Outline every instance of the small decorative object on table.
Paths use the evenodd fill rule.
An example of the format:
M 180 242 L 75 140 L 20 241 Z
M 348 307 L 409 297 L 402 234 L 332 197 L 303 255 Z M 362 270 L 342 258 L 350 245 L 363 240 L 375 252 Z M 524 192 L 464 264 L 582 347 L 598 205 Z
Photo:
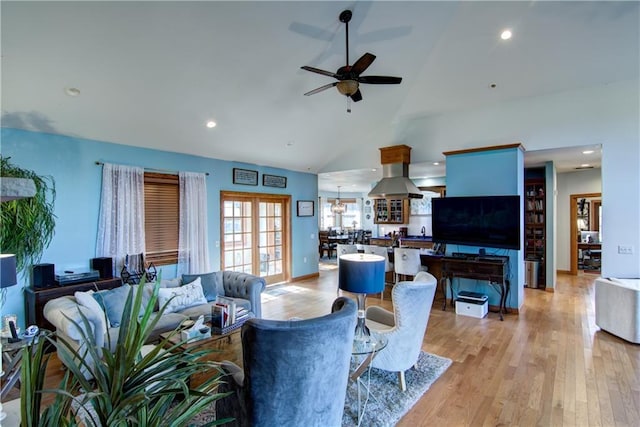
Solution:
M 204 324 L 204 316 L 201 315 L 197 320 L 192 326 L 181 331 L 181 339 L 184 341 L 196 341 L 202 339 L 207 338 L 211 336 L 211 328 Z

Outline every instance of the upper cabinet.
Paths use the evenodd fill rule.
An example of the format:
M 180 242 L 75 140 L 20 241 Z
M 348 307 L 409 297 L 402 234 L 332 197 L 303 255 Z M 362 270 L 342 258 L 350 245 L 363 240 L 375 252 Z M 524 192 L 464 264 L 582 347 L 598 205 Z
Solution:
M 404 224 L 408 223 L 409 211 L 409 199 L 376 199 L 374 206 L 374 223 L 379 224 Z

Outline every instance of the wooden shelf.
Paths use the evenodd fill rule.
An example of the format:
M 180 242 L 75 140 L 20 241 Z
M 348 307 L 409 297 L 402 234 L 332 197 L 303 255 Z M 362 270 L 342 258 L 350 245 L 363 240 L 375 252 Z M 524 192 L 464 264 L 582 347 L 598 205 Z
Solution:
M 546 191 L 544 178 L 532 178 L 525 180 L 524 197 L 524 217 L 525 227 L 524 240 L 525 260 L 536 261 L 538 267 L 536 284 L 529 284 L 530 287 L 545 288 L 546 284 L 545 271 L 546 233 L 546 206 L 545 197 Z

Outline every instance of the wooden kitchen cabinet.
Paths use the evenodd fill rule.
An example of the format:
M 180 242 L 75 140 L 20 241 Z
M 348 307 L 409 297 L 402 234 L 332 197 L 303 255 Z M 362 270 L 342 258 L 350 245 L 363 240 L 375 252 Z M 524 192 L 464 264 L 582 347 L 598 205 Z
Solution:
M 375 214 L 374 219 L 374 223 L 379 224 L 404 224 L 408 223 L 409 217 L 409 199 L 375 199 L 374 210 Z

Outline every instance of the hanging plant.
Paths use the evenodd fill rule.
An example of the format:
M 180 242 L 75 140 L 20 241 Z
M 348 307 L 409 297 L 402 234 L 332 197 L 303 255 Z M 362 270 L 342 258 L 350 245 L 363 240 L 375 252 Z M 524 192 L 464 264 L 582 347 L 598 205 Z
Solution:
M 48 246 L 53 238 L 55 226 L 54 203 L 55 199 L 55 182 L 51 176 L 39 176 L 35 172 L 18 167 L 10 162 L 10 157 L 0 157 L 0 179 L 6 177 L 32 179 L 35 185 L 36 192 L 33 197 L 9 201 L 0 203 L 0 252 L 15 254 L 17 270 L 22 271 L 27 267 L 39 262 L 43 252 Z

